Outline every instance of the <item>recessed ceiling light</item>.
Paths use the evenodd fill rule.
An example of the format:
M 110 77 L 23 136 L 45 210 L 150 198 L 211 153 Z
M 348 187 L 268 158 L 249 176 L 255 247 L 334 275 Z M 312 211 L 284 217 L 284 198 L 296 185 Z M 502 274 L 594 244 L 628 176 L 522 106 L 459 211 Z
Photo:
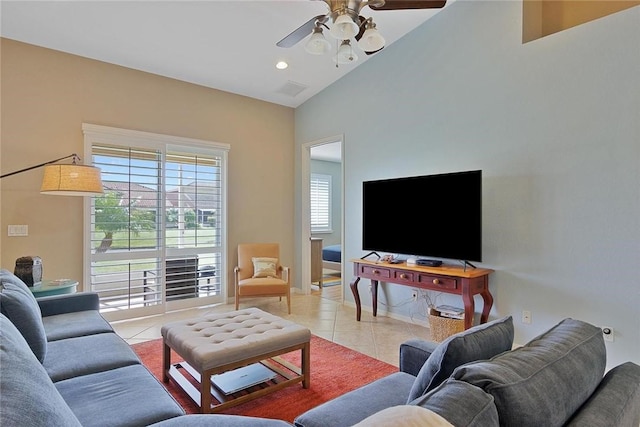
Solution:
M 280 61 L 276 63 L 276 68 L 282 70 L 286 69 L 288 67 L 288 63 L 284 61 Z

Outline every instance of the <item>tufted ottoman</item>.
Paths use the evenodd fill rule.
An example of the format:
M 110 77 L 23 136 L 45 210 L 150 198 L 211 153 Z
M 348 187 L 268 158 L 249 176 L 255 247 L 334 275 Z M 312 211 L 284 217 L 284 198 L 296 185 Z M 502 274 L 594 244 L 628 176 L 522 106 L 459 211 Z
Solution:
M 161 329 L 163 340 L 163 379 L 166 383 L 172 378 L 200 407 L 202 413 L 218 412 L 294 384 L 301 382 L 304 388 L 310 387 L 310 333 L 309 329 L 256 308 L 249 308 L 242 310 L 213 314 L 197 318 L 165 324 Z M 275 378 L 233 394 L 225 394 L 212 383 L 212 375 L 218 374 L 255 363 L 260 363 L 273 371 Z M 301 368 L 276 356 L 299 350 L 301 351 Z M 174 351 L 186 361 L 171 364 L 171 350 Z M 199 385 L 199 389 L 193 383 Z

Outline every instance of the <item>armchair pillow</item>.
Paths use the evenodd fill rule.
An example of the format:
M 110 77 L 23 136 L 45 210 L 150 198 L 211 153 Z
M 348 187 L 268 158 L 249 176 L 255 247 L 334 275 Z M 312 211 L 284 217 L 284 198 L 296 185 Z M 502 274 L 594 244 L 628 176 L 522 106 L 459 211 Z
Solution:
M 276 268 L 278 260 L 277 258 L 263 257 L 252 257 L 253 267 L 254 265 L 254 271 L 253 278 L 263 278 L 270 277 L 274 278 L 277 277 L 277 273 Z
M 47 344 L 47 340 L 40 309 L 35 297 L 22 280 L 6 269 L 0 270 L 0 312 L 8 318 L 16 327 L 20 332 L 39 361 L 43 362 L 46 356 Z
M 512 350 L 514 335 L 513 321 L 511 315 L 503 318 L 481 324 L 451 336 L 440 344 L 436 348 L 419 371 L 408 398 L 409 402 L 423 395 L 436 387 L 449 377 L 457 367 L 469 362 L 488 359 L 505 351 Z

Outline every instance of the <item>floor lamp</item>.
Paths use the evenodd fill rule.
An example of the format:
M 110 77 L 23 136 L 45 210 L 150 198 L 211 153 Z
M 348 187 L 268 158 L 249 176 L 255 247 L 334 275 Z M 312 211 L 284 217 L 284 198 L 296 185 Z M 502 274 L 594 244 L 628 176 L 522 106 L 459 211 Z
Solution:
M 101 178 L 101 170 L 96 167 L 77 164 L 80 159 L 75 153 L 70 155 L 6 174 L 0 176 L 0 179 L 41 167 L 45 168 L 40 192 L 43 194 L 73 196 L 89 196 L 103 194 L 103 188 Z M 72 157 L 72 164 L 54 164 L 58 162 Z

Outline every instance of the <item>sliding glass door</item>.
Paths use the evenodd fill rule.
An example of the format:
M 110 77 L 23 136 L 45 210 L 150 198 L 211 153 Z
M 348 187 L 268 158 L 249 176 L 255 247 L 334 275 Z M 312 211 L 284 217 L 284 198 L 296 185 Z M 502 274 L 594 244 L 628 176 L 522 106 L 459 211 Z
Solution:
M 90 290 L 99 294 L 102 313 L 111 320 L 161 313 L 169 310 L 222 302 L 225 298 L 225 219 L 224 210 L 226 152 L 187 144 L 133 144 L 123 137 L 120 144 L 91 141 L 90 148 L 94 166 L 101 167 L 104 195 L 93 197 L 89 209 L 89 274 Z

